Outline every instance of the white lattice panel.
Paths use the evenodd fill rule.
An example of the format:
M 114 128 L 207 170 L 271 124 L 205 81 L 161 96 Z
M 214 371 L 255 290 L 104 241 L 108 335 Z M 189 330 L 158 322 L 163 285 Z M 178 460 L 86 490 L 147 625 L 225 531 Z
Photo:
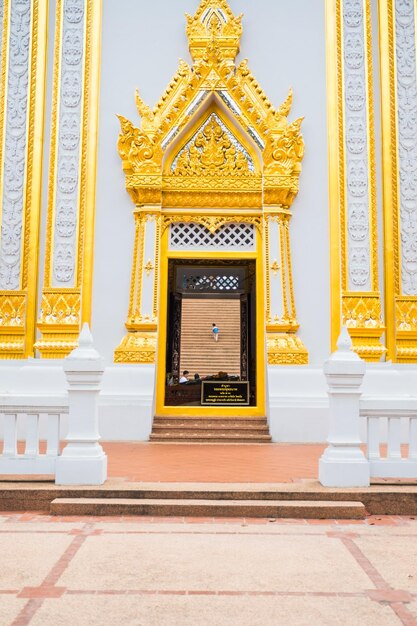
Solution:
M 244 223 L 232 224 L 234 223 L 224 225 L 217 229 L 215 233 L 211 233 L 205 226 L 197 223 L 186 223 L 181 222 L 170 225 L 170 250 L 220 249 L 225 250 L 255 250 L 255 230 L 253 225 Z

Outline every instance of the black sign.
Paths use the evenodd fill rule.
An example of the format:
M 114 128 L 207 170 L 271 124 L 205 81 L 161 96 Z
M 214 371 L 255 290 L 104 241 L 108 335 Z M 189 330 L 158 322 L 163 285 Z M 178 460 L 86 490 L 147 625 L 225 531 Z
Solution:
M 213 381 L 202 381 L 201 400 L 201 405 L 224 406 L 249 405 L 249 381 Z

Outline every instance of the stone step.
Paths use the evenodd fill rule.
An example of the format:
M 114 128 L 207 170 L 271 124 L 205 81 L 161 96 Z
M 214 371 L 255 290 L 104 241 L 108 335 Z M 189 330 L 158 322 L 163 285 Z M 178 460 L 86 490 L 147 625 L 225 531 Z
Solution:
M 233 431 L 257 433 L 263 434 L 264 433 L 268 433 L 268 425 L 255 425 L 249 424 L 245 425 L 229 424 L 221 422 L 219 423 L 212 423 L 199 424 L 198 422 L 186 424 L 182 423 L 164 423 L 153 423 L 153 432 L 172 430 L 180 430 L 183 432 L 187 432 L 191 430 L 208 431 L 206 430 L 214 431 L 218 430 L 224 432 Z
M 215 415 L 207 417 L 208 416 L 172 415 L 170 416 L 157 414 L 154 418 L 155 421 L 166 420 L 173 422 L 179 421 L 188 422 L 198 422 L 198 423 L 206 421 L 226 421 L 229 423 L 267 423 L 267 419 L 266 416 L 246 416 L 232 417 L 225 415 Z
M 192 417 L 176 416 L 174 417 L 155 417 L 150 440 L 154 442 L 211 443 L 271 443 L 271 438 L 266 417 L 231 418 L 225 417 Z
M 0 482 L 0 511 L 39 511 L 48 512 L 52 501 L 57 498 L 131 499 L 182 500 L 195 499 L 221 501 L 259 501 L 265 503 L 272 501 L 281 501 L 285 504 L 296 501 L 344 503 L 354 501 L 362 502 L 369 515 L 398 515 L 417 516 L 417 485 L 397 485 L 387 484 L 361 488 L 324 488 L 316 481 L 306 481 L 302 483 L 254 483 L 250 484 L 238 483 L 132 483 L 110 480 L 105 485 L 96 487 L 90 486 L 60 486 L 50 482 L 22 483 Z
M 55 498 L 50 505 L 50 513 L 54 515 L 97 515 L 101 516 L 112 515 L 186 516 L 203 517 L 258 517 L 320 519 L 364 519 L 366 512 L 364 505 L 360 502 L 356 501 L 333 502 L 329 501 L 279 500 L 262 501 L 244 500 L 163 499 L 95 498 Z
M 204 443 L 271 443 L 271 436 L 267 434 L 260 434 L 249 432 L 223 431 L 195 431 L 161 432 L 152 432 L 150 436 L 150 441 L 155 442 L 163 442 Z

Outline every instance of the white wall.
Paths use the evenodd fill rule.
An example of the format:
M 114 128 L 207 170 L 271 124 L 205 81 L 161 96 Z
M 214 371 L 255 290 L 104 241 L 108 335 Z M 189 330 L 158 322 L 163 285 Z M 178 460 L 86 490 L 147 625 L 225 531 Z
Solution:
M 102 66 L 97 193 L 93 314 L 93 331 L 96 344 L 108 363 L 112 360 L 113 351 L 123 336 L 128 303 L 134 232 L 132 212 L 133 205 L 125 189 L 124 178 L 116 146 L 119 126 L 115 113 L 121 113 L 135 123 L 139 123 L 134 101 L 134 90 L 138 87 L 144 100 L 152 106 L 159 99 L 176 69 L 179 57 L 190 61 L 185 32 L 185 11 L 194 15 L 199 0 L 103 0 Z M 324 0 L 231 0 L 230 5 L 235 14 L 244 12 L 240 59 L 247 57 L 251 69 L 272 102 L 277 106 L 285 99 L 289 86 L 294 88 L 294 102 L 290 120 L 305 116 L 303 127 L 306 151 L 300 182 L 300 193 L 293 206 L 294 214 L 291 230 L 296 301 L 301 336 L 310 353 L 310 363 L 321 364 L 329 353 L 329 255 L 327 185 L 327 148 L 325 74 L 325 25 Z

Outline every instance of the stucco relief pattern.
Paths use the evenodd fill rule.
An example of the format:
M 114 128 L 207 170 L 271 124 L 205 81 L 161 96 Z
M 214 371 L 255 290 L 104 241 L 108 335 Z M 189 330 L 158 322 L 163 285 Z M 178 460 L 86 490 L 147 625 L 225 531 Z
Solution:
M 83 0 L 65 0 L 64 9 L 62 42 L 60 107 L 58 148 L 57 155 L 57 179 L 55 205 L 54 252 L 53 257 L 53 286 L 74 287 L 76 258 L 77 214 L 79 183 L 80 142 L 82 102 L 84 21 L 85 12 Z
M 25 162 L 27 138 L 27 120 L 29 67 L 30 55 L 31 13 L 31 0 L 14 0 L 11 7 L 7 88 L 7 101 L 4 153 L 2 213 L 0 257 L 0 289 L 7 290 L 18 290 L 20 286 L 21 247 L 24 205 Z
M 397 0 L 395 4 L 395 22 L 397 77 L 398 143 L 399 166 L 400 209 L 401 267 L 402 293 L 406 295 L 417 295 L 417 105 L 416 60 L 414 0 Z
M 363 1 L 359 0 L 345 0 L 343 4 L 343 20 L 344 44 L 343 48 L 344 64 L 345 137 L 346 171 L 347 187 L 346 191 L 347 207 L 347 235 L 349 290 L 356 291 L 371 291 L 369 224 L 369 199 L 367 117 L 365 54 Z

